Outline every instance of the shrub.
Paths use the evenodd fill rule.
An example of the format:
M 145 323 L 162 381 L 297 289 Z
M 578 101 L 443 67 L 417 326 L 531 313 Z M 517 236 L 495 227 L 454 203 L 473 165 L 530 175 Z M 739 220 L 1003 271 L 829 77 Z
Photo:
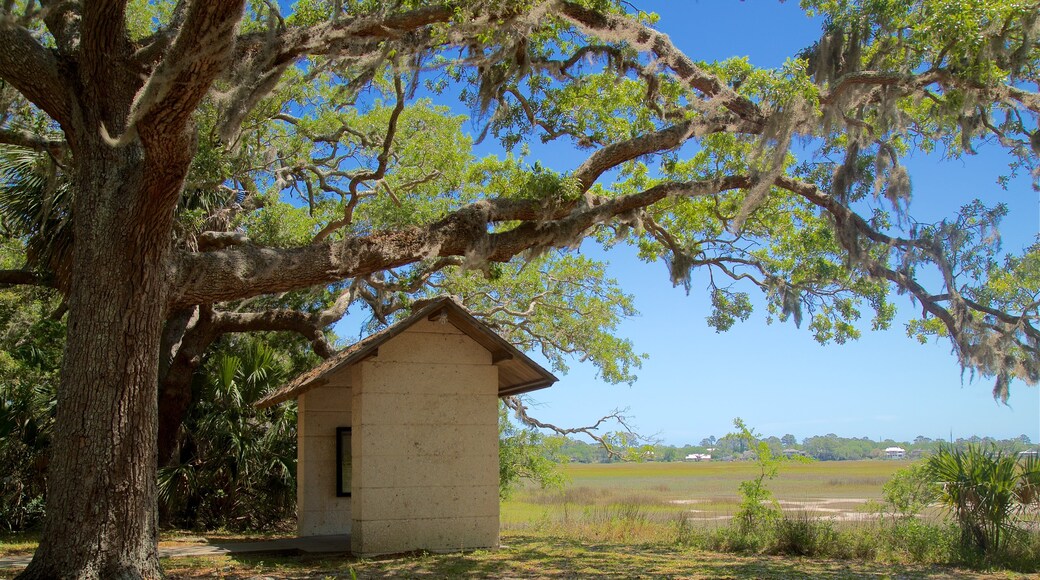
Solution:
M 805 514 L 801 514 L 793 517 L 783 517 L 777 520 L 775 528 L 775 535 L 773 551 L 778 554 L 814 557 L 824 555 L 833 555 L 834 550 L 838 543 L 838 534 L 830 523 Z
M 916 516 L 925 508 L 936 500 L 939 494 L 940 490 L 931 478 L 928 464 L 924 462 L 918 462 L 897 471 L 888 482 L 883 485 L 882 494 L 886 504 L 890 507 L 893 512 L 907 518 Z
M 564 478 L 560 465 L 563 459 L 559 452 L 563 439 L 558 437 L 548 437 L 532 429 L 516 425 L 510 420 L 505 404 L 499 403 L 499 494 L 501 499 L 508 499 L 519 488 L 523 481 L 533 481 L 543 489 L 562 490 Z
M 959 546 L 965 557 L 978 556 L 986 558 L 997 556 L 1006 551 L 1016 532 L 1015 515 L 1019 508 L 1017 491 L 1021 474 L 1015 456 L 994 448 L 984 449 L 973 444 L 962 450 L 944 445 L 928 461 L 929 474 L 940 484 L 939 499 L 953 514 L 960 531 Z
M 947 525 L 942 526 L 923 522 L 915 518 L 908 518 L 894 523 L 888 536 L 891 545 L 889 549 L 899 555 L 897 560 L 919 563 L 939 563 L 949 561 L 952 554 L 956 536 L 956 530 L 952 529 Z
M 697 537 L 694 527 L 687 512 L 682 510 L 676 517 L 673 522 L 675 530 L 675 537 L 674 541 L 675 545 L 682 547 L 688 547 L 694 545 Z
M 259 410 L 252 404 L 282 382 L 286 369 L 274 348 L 257 339 L 227 346 L 228 350 L 208 360 L 194 387 L 200 394 L 182 427 L 178 451 L 172 463 L 160 469 L 158 474 L 159 506 L 166 523 L 194 529 L 268 529 L 287 520 L 295 508 L 296 410 L 295 405 L 282 405 Z

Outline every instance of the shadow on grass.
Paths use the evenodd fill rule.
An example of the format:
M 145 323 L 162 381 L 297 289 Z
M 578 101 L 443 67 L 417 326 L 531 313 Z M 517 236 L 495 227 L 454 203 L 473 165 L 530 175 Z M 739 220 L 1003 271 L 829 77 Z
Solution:
M 163 562 L 171 578 L 188 579 L 219 577 L 233 579 L 257 578 L 351 578 L 352 573 L 362 579 L 391 578 L 567 578 L 584 577 L 623 578 L 656 577 L 765 579 L 812 578 L 838 579 L 843 578 L 971 579 L 1016 577 L 1006 572 L 991 575 L 940 567 L 874 564 L 854 561 L 816 560 L 774 556 L 741 556 L 654 546 L 606 544 L 586 544 L 564 539 L 511 536 L 505 539 L 508 545 L 500 550 L 450 554 L 410 554 L 378 559 L 357 559 L 347 555 L 281 554 L 238 554 L 219 557 L 174 559 Z

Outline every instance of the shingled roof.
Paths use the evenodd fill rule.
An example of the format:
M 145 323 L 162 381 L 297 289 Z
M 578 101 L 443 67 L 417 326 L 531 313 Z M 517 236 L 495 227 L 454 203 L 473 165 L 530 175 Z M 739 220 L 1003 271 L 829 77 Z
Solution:
M 284 386 L 256 403 L 257 407 L 264 408 L 298 397 L 306 392 L 327 382 L 326 376 L 333 371 L 353 364 L 375 353 L 380 345 L 403 332 L 420 320 L 445 318 L 452 324 L 491 353 L 493 363 L 499 367 L 499 386 L 498 393 L 500 397 L 520 394 L 547 387 L 559 380 L 554 375 L 539 365 L 472 315 L 469 311 L 449 297 L 440 297 L 422 304 L 408 317 L 340 351 L 315 368 L 300 375 Z

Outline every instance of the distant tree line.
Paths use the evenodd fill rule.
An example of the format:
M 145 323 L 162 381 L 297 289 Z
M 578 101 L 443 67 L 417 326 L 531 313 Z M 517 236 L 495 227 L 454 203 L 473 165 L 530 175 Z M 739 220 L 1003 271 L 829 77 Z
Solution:
M 881 459 L 885 457 L 885 449 L 889 447 L 900 447 L 905 450 L 909 459 L 924 457 L 936 453 L 941 443 L 951 444 L 949 440 L 918 436 L 912 441 L 898 441 L 887 439 L 879 441 L 868 438 L 843 437 L 831 433 L 807 437 L 800 442 L 791 433 L 781 437 L 771 436 L 763 438 L 775 455 L 793 451 L 821 461 L 870 459 Z M 702 439 L 699 444 L 671 445 L 659 444 L 645 447 L 638 454 L 643 460 L 662 461 L 684 461 L 686 457 L 695 454 L 711 455 L 711 460 L 732 460 L 747 459 L 750 451 L 745 440 L 734 434 L 728 434 L 718 438 L 712 436 Z M 602 463 L 628 460 L 633 457 L 633 453 L 612 456 L 600 445 L 569 439 L 560 444 L 558 454 L 573 462 L 586 463 Z M 967 438 L 958 438 L 951 443 L 955 449 L 964 449 L 971 444 L 996 447 L 1009 452 L 1016 452 L 1032 448 L 1033 444 L 1029 436 L 1024 434 L 1010 439 L 974 436 Z

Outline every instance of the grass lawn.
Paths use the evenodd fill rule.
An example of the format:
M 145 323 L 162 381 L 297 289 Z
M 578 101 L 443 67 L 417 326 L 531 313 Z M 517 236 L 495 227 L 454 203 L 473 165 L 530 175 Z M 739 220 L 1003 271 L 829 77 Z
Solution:
M 776 557 L 748 557 L 707 552 L 625 544 L 582 544 L 562 539 L 541 538 L 522 535 L 503 536 L 504 549 L 492 551 L 482 551 L 465 554 L 419 555 L 392 559 L 366 560 L 296 557 L 273 560 L 259 556 L 232 558 L 201 559 L 193 561 L 173 560 L 164 563 L 171 578 L 253 578 L 259 576 L 278 578 L 351 578 L 352 571 L 359 578 L 571 578 L 592 577 L 615 578 L 751 578 L 774 579 L 805 578 L 978 578 L 1025 578 L 1029 576 L 1007 573 L 990 574 L 936 567 L 907 567 L 843 561 L 823 561 Z
M 164 559 L 163 566 L 171 579 L 223 578 L 230 579 L 264 578 L 281 579 L 350 579 L 352 572 L 358 578 L 567 578 L 590 577 L 617 578 L 743 578 L 786 579 L 790 578 L 1023 579 L 1035 576 L 1004 572 L 985 573 L 936 566 L 890 565 L 855 561 L 823 560 L 773 556 L 741 556 L 696 550 L 626 543 L 581 543 L 569 539 L 508 533 L 503 535 L 503 549 L 457 554 L 416 554 L 391 558 L 358 560 L 347 555 L 294 555 L 262 554 Z M 16 570 L 0 570 L 0 578 L 14 578 Z
M 286 556 L 258 554 L 164 560 L 164 568 L 172 579 L 224 578 L 229 579 L 263 578 L 290 579 L 363 578 L 576 578 L 583 577 L 628 578 L 744 578 L 780 579 L 799 578 L 1012 579 L 1029 577 L 1012 573 L 983 573 L 939 567 L 892 565 L 844 561 L 803 559 L 766 556 L 752 557 L 707 552 L 625 544 L 582 544 L 568 540 L 506 534 L 503 549 L 462 554 L 423 554 L 392 558 L 359 560 L 346 556 Z M 14 577 L 11 571 L 0 571 L 0 578 Z

